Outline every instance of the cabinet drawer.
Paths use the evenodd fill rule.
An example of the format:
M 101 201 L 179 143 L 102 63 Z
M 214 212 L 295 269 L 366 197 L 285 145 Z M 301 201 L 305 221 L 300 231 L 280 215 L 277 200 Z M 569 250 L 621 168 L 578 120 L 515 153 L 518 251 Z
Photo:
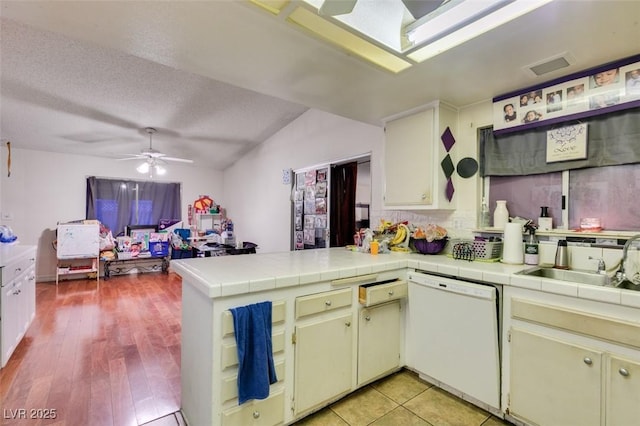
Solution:
M 237 380 L 238 376 L 237 374 L 227 377 L 222 380 L 221 393 L 221 400 L 223 403 L 238 397 L 238 389 Z M 274 363 L 278 383 L 282 383 L 284 379 L 285 375 L 285 365 L 284 360 Z
M 233 426 L 239 425 L 248 426 L 260 425 L 261 426 L 269 426 L 283 423 L 284 419 L 284 392 L 280 391 L 263 400 L 252 400 L 246 403 L 241 406 L 226 410 L 222 414 L 222 424 Z
M 234 340 L 234 343 L 230 344 L 222 344 L 222 370 L 231 367 L 238 365 L 237 346 Z M 280 331 L 272 334 L 272 352 L 275 354 L 284 351 L 285 343 L 285 336 L 284 331 Z
M 367 307 L 373 305 L 382 303 L 407 297 L 408 291 L 407 281 L 402 280 L 398 280 L 389 283 L 381 284 L 372 284 L 364 285 L 359 287 L 359 302 Z
M 35 257 L 32 255 L 30 255 L 25 258 L 17 260 L 6 265 L 5 267 L 1 268 L 2 274 L 2 279 L 0 282 L 7 284 L 27 271 L 31 266 L 35 265 Z
M 272 302 L 272 324 L 277 324 L 285 321 L 285 302 L 283 301 Z M 232 336 L 234 335 L 234 327 L 233 316 L 230 311 L 224 311 L 222 318 L 222 323 L 223 337 Z
M 331 291 L 305 296 L 296 298 L 296 319 L 309 315 L 325 312 L 344 307 L 352 306 L 352 291 L 350 287 L 338 290 Z

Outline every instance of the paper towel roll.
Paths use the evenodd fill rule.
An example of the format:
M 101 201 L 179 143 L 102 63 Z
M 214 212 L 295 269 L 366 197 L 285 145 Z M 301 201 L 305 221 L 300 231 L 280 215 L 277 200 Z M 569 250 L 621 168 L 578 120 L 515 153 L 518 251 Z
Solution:
M 503 242 L 503 249 L 502 262 L 512 264 L 522 264 L 524 255 L 523 252 L 523 228 L 521 223 L 507 223 L 505 226 Z

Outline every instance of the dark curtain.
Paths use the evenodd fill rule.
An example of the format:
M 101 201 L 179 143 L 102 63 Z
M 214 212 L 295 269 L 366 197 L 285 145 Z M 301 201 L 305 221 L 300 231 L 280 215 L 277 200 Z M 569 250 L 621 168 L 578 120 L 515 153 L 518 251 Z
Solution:
M 340 247 L 353 244 L 356 223 L 355 216 L 356 193 L 357 179 L 357 162 L 353 162 L 344 164 L 332 166 L 331 172 L 330 209 L 330 247 Z
M 181 189 L 179 183 L 163 183 L 89 177 L 87 181 L 86 204 L 86 218 L 98 220 L 110 229 L 115 236 L 123 232 L 126 225 L 158 225 L 161 219 L 181 220 Z
M 481 149 L 481 176 L 506 176 L 529 175 L 556 172 L 566 170 L 640 163 L 640 108 L 635 108 L 553 126 L 542 127 L 528 132 L 518 132 L 495 136 L 490 128 L 479 130 Z M 583 160 L 575 160 L 553 163 L 546 163 L 546 137 L 549 129 L 587 122 L 587 158 Z

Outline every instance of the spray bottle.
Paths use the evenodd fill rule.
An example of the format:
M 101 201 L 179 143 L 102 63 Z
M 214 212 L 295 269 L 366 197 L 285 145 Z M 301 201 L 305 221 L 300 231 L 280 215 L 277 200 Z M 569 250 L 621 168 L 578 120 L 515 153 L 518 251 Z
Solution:
M 535 234 L 536 226 L 530 222 L 524 226 L 529 231 L 529 236 L 525 244 L 524 259 L 524 263 L 528 265 L 538 265 L 539 261 L 539 247 L 538 240 Z

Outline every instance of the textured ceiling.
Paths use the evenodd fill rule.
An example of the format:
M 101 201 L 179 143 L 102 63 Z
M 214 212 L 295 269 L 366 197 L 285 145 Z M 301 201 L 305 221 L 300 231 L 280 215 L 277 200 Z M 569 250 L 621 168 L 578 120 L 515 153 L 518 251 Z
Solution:
M 298 31 L 280 17 L 271 15 L 244 1 L 174 2 L 0 1 L 1 93 L 1 141 L 11 140 L 14 147 L 86 154 L 115 158 L 148 148 L 148 138 L 142 128 L 149 126 L 159 129 L 153 140 L 153 147 L 171 156 L 195 159 L 195 165 L 223 169 L 311 107 L 380 126 L 383 118 L 438 99 L 461 107 L 640 52 L 640 1 L 558 0 L 489 33 L 398 74 L 391 74 Z M 567 51 L 573 59 L 570 67 L 534 79 L 523 67 Z

